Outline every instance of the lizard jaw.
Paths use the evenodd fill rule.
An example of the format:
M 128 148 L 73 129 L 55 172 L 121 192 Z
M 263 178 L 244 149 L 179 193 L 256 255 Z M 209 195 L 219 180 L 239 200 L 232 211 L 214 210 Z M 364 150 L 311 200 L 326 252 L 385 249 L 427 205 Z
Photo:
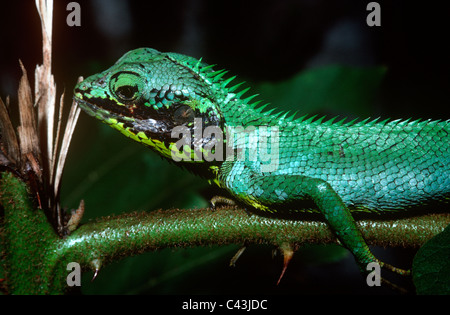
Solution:
M 83 99 L 79 96 L 75 95 L 74 99 L 78 106 L 84 110 L 89 115 L 101 121 L 106 124 L 113 126 L 117 130 L 122 131 L 119 129 L 126 129 L 135 134 L 142 132 L 146 134 L 148 138 L 161 138 L 161 135 L 166 134 L 170 134 L 170 131 L 167 125 L 160 121 L 151 118 L 145 119 L 141 119 L 129 117 L 111 112 Z

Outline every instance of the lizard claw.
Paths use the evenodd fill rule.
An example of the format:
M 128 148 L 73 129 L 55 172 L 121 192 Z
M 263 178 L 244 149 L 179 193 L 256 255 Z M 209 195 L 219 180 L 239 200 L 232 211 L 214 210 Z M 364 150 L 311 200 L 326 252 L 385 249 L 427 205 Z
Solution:
M 382 262 L 378 260 L 377 262 L 378 262 L 381 267 L 386 269 L 403 276 L 408 276 L 411 274 L 411 270 L 407 270 L 395 267 L 389 264 Z

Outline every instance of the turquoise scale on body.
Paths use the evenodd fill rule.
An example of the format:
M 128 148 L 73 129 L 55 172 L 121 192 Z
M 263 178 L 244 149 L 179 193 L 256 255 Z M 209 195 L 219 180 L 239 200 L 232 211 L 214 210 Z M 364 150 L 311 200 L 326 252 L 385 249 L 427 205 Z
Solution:
M 236 92 L 241 84 L 229 87 L 234 77 L 224 80 L 225 70 L 215 71 L 200 60 L 175 53 L 163 53 L 147 47 L 128 52 L 106 71 L 89 77 L 75 87 L 74 94 L 79 106 L 89 114 L 118 130 L 125 135 L 147 146 L 171 161 L 175 155 L 192 158 L 195 148 L 204 154 L 217 154 L 218 149 L 232 148 L 232 154 L 244 150 L 243 158 L 221 159 L 194 159 L 182 160 L 176 163 L 216 183 L 241 202 L 255 209 L 272 213 L 283 212 L 290 214 L 305 211 L 313 211 L 321 213 L 342 244 L 352 252 L 362 271 L 370 261 L 404 274 L 408 272 L 381 263 L 373 256 L 356 225 L 352 213 L 357 212 L 379 213 L 380 217 L 397 212 L 408 213 L 447 202 L 450 195 L 450 121 L 369 120 L 348 122 L 301 117 L 296 119 L 267 111 L 257 102 L 251 103 L 253 96 L 243 99 L 246 90 Z M 259 154 L 249 159 L 251 153 L 258 152 L 258 143 L 251 142 L 249 137 L 236 137 L 229 131 L 240 127 L 246 129 L 254 126 L 254 131 L 246 134 L 261 136 L 261 127 L 277 131 L 276 142 L 268 146 L 270 152 L 276 152 L 274 168 L 268 171 L 264 168 L 268 161 Z M 177 147 L 178 138 L 173 138 L 172 131 L 181 126 L 193 135 L 184 151 Z M 224 137 L 213 134 L 203 135 L 202 131 L 209 127 L 218 128 Z

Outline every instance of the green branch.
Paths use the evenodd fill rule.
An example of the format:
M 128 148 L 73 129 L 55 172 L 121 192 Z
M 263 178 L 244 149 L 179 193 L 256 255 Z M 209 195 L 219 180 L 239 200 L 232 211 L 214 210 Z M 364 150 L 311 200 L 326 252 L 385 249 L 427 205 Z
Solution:
M 271 244 L 279 247 L 289 243 L 294 248 L 306 243 L 338 243 L 325 222 L 315 221 L 297 221 L 250 215 L 243 210 L 226 208 L 213 211 L 209 209 L 189 210 L 160 210 L 151 212 L 135 213 L 99 219 L 81 226 L 70 235 L 64 238 L 58 237 L 42 211 L 34 208 L 29 200 L 25 184 L 11 174 L 5 172 L 2 176 L 0 195 L 0 201 L 4 208 L 4 224 L 3 228 L 8 290 L 12 293 L 62 293 L 67 289 L 66 280 L 68 273 L 66 267 L 69 262 L 77 262 L 85 269 L 97 270 L 112 261 L 150 251 L 170 247 L 189 247 L 205 245 L 244 244 Z M 428 215 L 397 220 L 366 220 L 357 222 L 368 243 L 372 245 L 387 246 L 419 247 L 450 224 L 450 214 Z

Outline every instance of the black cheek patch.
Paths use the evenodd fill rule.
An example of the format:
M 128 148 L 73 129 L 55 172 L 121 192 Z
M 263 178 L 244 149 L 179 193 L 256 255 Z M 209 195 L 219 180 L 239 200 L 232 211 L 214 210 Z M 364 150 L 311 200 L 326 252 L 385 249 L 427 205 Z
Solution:
M 182 105 L 177 108 L 173 114 L 173 118 L 175 126 L 176 125 L 181 125 L 185 123 L 192 122 L 194 121 L 195 115 L 194 111 L 190 106 L 186 105 Z

